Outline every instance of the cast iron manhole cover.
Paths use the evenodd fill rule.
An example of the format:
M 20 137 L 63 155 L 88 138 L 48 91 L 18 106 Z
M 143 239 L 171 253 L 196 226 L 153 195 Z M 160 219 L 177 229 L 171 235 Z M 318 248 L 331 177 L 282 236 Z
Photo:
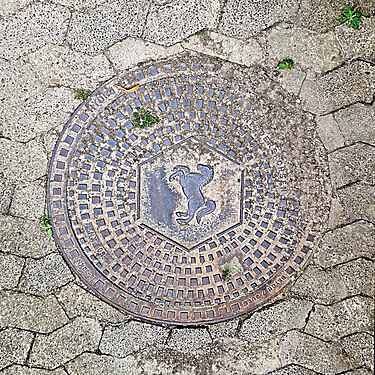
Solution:
M 316 136 L 312 119 L 305 116 L 295 101 L 259 69 L 247 69 L 226 63 L 217 64 L 207 57 L 183 54 L 174 58 L 144 65 L 136 68 L 102 86 L 74 113 L 61 135 L 55 149 L 49 175 L 49 208 L 55 236 L 68 264 L 98 296 L 120 309 L 142 318 L 156 322 L 189 325 L 217 322 L 249 312 L 275 296 L 300 273 L 313 249 L 325 218 L 324 209 L 327 205 L 327 171 L 323 150 Z M 136 127 L 135 112 L 159 120 L 147 128 Z

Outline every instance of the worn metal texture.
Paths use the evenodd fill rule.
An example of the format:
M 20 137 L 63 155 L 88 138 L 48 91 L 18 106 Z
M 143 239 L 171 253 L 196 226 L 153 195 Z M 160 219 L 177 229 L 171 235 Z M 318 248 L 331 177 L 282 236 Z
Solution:
M 316 135 L 313 119 L 304 113 L 292 97 L 271 81 L 261 69 L 250 69 L 231 64 L 214 61 L 207 57 L 184 53 L 176 57 L 151 63 L 129 70 L 124 76 L 114 78 L 94 92 L 88 100 L 77 109 L 66 126 L 56 146 L 50 167 L 48 204 L 55 237 L 68 264 L 91 289 L 94 293 L 121 310 L 150 321 L 178 325 L 198 325 L 221 321 L 250 312 L 276 296 L 300 274 L 319 240 L 329 206 L 328 170 L 323 148 Z M 134 112 L 139 108 L 146 110 L 160 122 L 140 129 L 134 120 Z

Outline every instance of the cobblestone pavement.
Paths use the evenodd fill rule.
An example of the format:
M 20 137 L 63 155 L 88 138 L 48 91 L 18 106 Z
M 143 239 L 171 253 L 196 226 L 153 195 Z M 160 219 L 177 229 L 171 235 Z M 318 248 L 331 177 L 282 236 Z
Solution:
M 5 374 L 120 374 L 201 375 L 212 374 L 255 375 L 372 374 L 374 370 L 374 333 L 373 329 L 375 221 L 375 4 L 373 0 L 362 0 L 363 23 L 359 31 L 336 25 L 344 3 L 321 0 L 280 1 L 194 0 L 190 1 L 168 0 L 86 0 L 0 0 L 0 130 L 3 136 L 0 141 L 0 373 Z M 46 193 L 47 171 L 55 143 L 64 125 L 81 101 L 76 98 L 76 90 L 80 88 L 91 90 L 140 63 L 178 55 L 188 52 L 212 58 L 219 64 L 228 61 L 262 72 L 314 121 L 317 135 L 323 143 L 329 166 L 332 192 L 328 223 L 321 242 L 310 259 L 310 263 L 294 285 L 270 303 L 247 315 L 221 323 L 193 328 L 183 328 L 146 323 L 122 313 L 94 296 L 70 270 L 52 238 L 41 232 L 41 218 L 46 211 Z M 292 70 L 277 71 L 277 63 L 288 56 L 296 62 Z

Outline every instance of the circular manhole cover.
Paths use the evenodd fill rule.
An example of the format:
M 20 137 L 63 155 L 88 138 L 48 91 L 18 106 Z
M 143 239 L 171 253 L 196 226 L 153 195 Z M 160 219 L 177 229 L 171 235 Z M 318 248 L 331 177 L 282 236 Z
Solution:
M 220 321 L 249 312 L 274 297 L 300 273 L 311 253 L 321 230 L 327 204 L 327 171 L 323 150 L 315 134 L 313 122 L 286 93 L 260 70 L 250 70 L 226 63 L 216 63 L 205 57 L 187 54 L 136 68 L 102 86 L 75 112 L 66 126 L 55 148 L 49 176 L 49 208 L 55 236 L 66 259 L 74 271 L 100 297 L 123 311 L 154 322 L 193 325 Z

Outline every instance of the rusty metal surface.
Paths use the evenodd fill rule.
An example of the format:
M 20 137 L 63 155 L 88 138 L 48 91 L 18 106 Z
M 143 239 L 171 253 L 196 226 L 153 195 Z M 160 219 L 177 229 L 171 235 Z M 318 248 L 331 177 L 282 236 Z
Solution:
M 56 239 L 69 265 L 96 294 L 119 309 L 150 321 L 180 325 L 196 325 L 221 321 L 249 312 L 275 296 L 302 271 L 319 238 L 328 204 L 327 168 L 321 145 L 316 138 L 312 119 L 306 117 L 300 108 L 261 71 L 245 69 L 233 65 L 212 63 L 207 57 L 184 54 L 177 57 L 137 67 L 99 88 L 71 117 L 56 146 L 50 167 L 48 205 Z M 158 123 L 142 129 L 135 126 L 134 111 L 139 106 L 159 119 Z M 138 89 L 123 91 L 136 85 Z

